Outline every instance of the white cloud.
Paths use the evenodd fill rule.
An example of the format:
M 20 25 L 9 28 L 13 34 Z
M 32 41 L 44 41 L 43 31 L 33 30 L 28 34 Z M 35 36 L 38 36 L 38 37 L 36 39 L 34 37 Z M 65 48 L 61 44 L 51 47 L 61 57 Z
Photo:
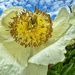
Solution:
M 21 7 L 23 7 L 23 5 L 26 5 L 26 7 L 33 7 L 31 5 L 34 5 L 35 6 L 36 5 L 37 6 L 38 1 L 39 1 L 39 6 L 43 6 L 43 9 L 47 9 L 47 5 L 49 6 L 49 5 L 52 5 L 51 9 L 52 11 L 50 12 L 51 15 L 54 15 L 58 13 L 59 10 L 61 7 L 66 7 L 69 12 L 69 8 L 67 7 L 68 4 L 70 4 L 71 6 L 75 4 L 75 0 L 73 0 L 72 4 L 70 4 L 70 3 L 72 0 L 65 0 L 65 3 L 64 3 L 64 0 L 55 0 L 55 1 L 54 0 L 20 0 L 19 2 L 18 0 L 0 0 L 0 2 L 2 2 L 2 3 L 0 3 L 0 8 L 2 8 L 4 11 L 6 8 L 11 7 L 15 5 L 16 6 L 18 3 Z M 45 5 L 43 6 L 44 3 L 46 2 L 47 5 Z M 27 1 L 29 1 L 30 4 L 27 4 Z M 14 2 L 14 5 L 12 5 L 12 2 Z M 5 7 L 5 4 L 8 5 Z M 54 1 L 54 2 L 53 2 Z
M 59 6 L 60 5 L 55 5 L 51 8 L 54 9 L 58 10 Z
M 59 4 L 63 3 L 63 1 L 57 1 L 58 5 Z
M 29 0 L 33 3 L 38 2 L 35 0 Z
M 67 3 L 71 2 L 71 0 L 65 0 L 66 4 Z
M 0 0 L 0 2 L 3 2 L 5 0 Z
M 43 5 L 44 1 L 45 0 L 40 0 L 40 5 Z
M 47 13 L 51 15 L 49 16 L 57 15 L 59 11 L 54 11 L 56 12 L 52 11 L 54 12 Z
M 53 3 L 51 1 L 53 0 L 46 0 L 44 1 L 48 4 L 46 5 L 51 5 Z
M 42 7 L 45 9 L 48 7 L 46 6 Z
M 36 0 L 29 0 L 29 2 L 35 6 L 36 4 L 37 6 L 38 1 Z
M 46 3 L 49 3 L 53 0 L 45 0 Z
M 1 7 L 4 11 L 6 8 L 5 6 L 2 2 L 0 5 L 0 9 Z
M 74 0 L 72 4 L 73 5 L 75 5 L 75 0 Z
M 26 7 L 31 7 L 31 4 L 27 4 Z

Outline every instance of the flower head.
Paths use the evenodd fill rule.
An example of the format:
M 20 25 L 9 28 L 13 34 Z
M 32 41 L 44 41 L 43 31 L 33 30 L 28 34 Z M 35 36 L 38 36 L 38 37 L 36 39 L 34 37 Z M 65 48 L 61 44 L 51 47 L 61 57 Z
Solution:
M 10 27 L 9 25 L 11 37 L 12 36 L 15 40 L 16 41 L 19 43 L 21 44 L 19 45 L 24 45 L 25 47 L 29 46 L 30 48 L 31 45 L 35 47 L 38 46 L 39 46 L 43 43 L 41 42 L 47 42 L 48 38 L 52 37 L 51 36 L 52 30 L 52 22 L 50 16 L 50 15 L 45 12 L 41 11 L 38 9 L 37 10 L 35 6 L 35 12 L 34 13 L 32 12 L 28 12 L 27 10 L 23 10 L 22 13 L 21 12 L 18 16 L 17 14 L 16 17 L 11 18 L 15 21 L 11 22 L 10 23 Z
M 50 18 L 48 17 L 49 15 L 45 12 L 43 12 L 37 9 L 36 8 L 34 13 L 26 11 L 19 7 L 11 7 L 4 11 L 1 17 L 0 18 L 0 57 L 3 59 L 0 59 L 1 63 L 0 64 L 2 67 L 0 67 L 2 70 L 0 72 L 5 75 L 8 73 L 6 72 L 10 73 L 7 75 L 10 75 L 14 73 L 14 75 L 39 75 L 46 75 L 47 73 L 48 68 L 48 64 L 55 64 L 63 61 L 65 57 L 64 55 L 65 51 L 64 47 L 66 46 L 67 42 L 73 38 L 74 38 L 75 26 L 73 26 L 69 25 L 69 15 L 70 15 L 66 9 L 67 8 L 63 8 L 59 11 L 58 15 L 53 22 L 53 33 L 52 30 L 52 28 L 48 30 L 51 30 L 47 32 L 51 37 L 51 34 L 49 34 L 49 32 L 52 33 L 52 37 L 51 38 L 47 37 L 50 39 L 46 42 L 48 43 L 43 43 L 45 38 L 46 37 L 42 36 L 43 35 L 40 36 L 41 33 L 44 32 L 46 32 L 47 29 L 46 26 L 48 26 L 48 28 L 52 25 Z M 26 46 L 26 43 L 28 47 L 28 42 L 30 42 L 30 46 L 33 45 L 35 41 L 37 44 L 36 46 L 38 45 L 38 43 L 36 39 L 37 38 L 39 38 L 38 41 L 40 41 L 42 44 L 42 45 L 38 47 L 34 47 L 33 48 L 33 54 L 30 50 L 31 47 L 30 47 L 25 48 L 24 46 L 20 45 L 27 36 L 27 41 L 24 45 Z M 40 37 L 37 37 L 33 40 L 33 39 L 35 36 L 35 34 L 33 33 L 38 33 L 39 35 L 38 35 L 36 35 Z M 20 14 L 16 16 L 15 17 L 16 13 L 20 12 L 22 10 L 24 11 Z M 25 31 L 27 33 L 25 38 L 25 36 L 23 32 L 25 27 L 26 28 Z M 41 37 L 44 37 L 44 39 L 41 41 L 39 40 L 40 38 Z M 41 28 L 41 24 L 43 24 L 44 22 L 44 28 Z M 33 34 L 31 34 L 27 35 L 29 30 L 31 30 L 31 32 L 29 32 Z M 19 44 L 14 41 L 14 38 L 17 42 L 21 43 Z M 25 17 L 27 22 L 23 21 Z M 4 70 L 7 65 L 7 71 L 5 70 Z M 8 31 L 5 30 L 10 30 L 10 34 Z M 31 54 L 32 53 L 32 55 L 29 59 L 29 57 Z M 44 21 L 40 21 L 41 18 Z M 13 17 L 13 19 L 12 19 L 9 17 Z M 36 30 L 36 32 L 34 32 L 32 31 Z M 44 33 L 44 35 L 48 35 L 45 33 Z M 12 34 L 13 38 L 11 36 Z M 38 23 L 39 20 L 39 25 Z M 10 26 L 9 24 L 10 21 Z M 14 70 L 15 72 L 12 71 Z M 24 14 L 25 16 L 24 18 Z M 27 18 L 28 16 L 28 20 Z M 22 27 L 24 26 L 24 28 Z M 13 33 L 12 31 L 13 29 Z M 12 68 L 11 66 L 12 64 Z M 24 73 L 23 72 L 24 69 Z M 22 72 L 23 74 L 21 74 Z M 25 14 L 26 13 L 26 16 Z M 13 23 L 12 21 L 13 20 Z M 33 37 L 30 37 L 31 36 Z

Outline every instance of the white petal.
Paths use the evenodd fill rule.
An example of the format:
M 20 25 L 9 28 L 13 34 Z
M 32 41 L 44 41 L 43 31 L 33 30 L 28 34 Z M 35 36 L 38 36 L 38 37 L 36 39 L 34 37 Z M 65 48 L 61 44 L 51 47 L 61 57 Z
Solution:
M 21 75 L 47 75 L 48 65 L 47 66 L 34 64 L 33 63 L 29 63 L 28 65 L 23 71 Z
M 68 44 L 69 40 L 73 39 L 75 36 L 75 26 L 72 26 L 67 32 L 64 37 L 63 37 L 57 41 L 57 42 L 46 48 L 42 50 L 42 51 L 35 55 L 30 59 L 29 58 L 29 62 L 37 64 L 46 65 L 48 65 L 50 63 L 51 64 L 55 64 L 59 62 L 62 62 L 64 60 L 65 56 L 64 57 L 65 50 L 65 46 Z
M 70 16 L 69 23 L 70 24 L 75 26 L 75 4 L 72 8 L 72 12 Z
M 8 28 L 9 24 L 9 22 L 12 22 L 13 20 L 11 18 L 16 16 L 18 13 L 19 11 L 20 13 L 23 9 L 19 7 L 13 7 L 9 8 L 3 12 L 3 13 L 0 18 L 1 22 L 1 24 L 7 28 Z
M 42 51 L 35 55 L 30 59 L 29 58 L 29 62 L 38 64 L 47 65 L 50 63 L 51 64 L 55 64 L 64 60 L 65 56 L 64 57 L 65 47 L 67 44 L 66 42 L 65 44 L 65 40 L 67 43 L 71 38 L 74 38 L 72 37 L 69 39 L 67 41 L 64 39 L 63 38 L 65 37 L 63 37 L 55 43 L 52 45 L 51 45 L 44 49 Z M 70 26 L 68 22 L 69 18 L 69 14 L 67 10 L 65 9 L 67 8 L 62 8 L 59 12 L 58 16 L 57 16 L 53 22 L 53 26 L 54 24 L 53 29 L 54 27 L 53 35 L 51 39 L 54 37 L 54 40 L 56 37 L 56 40 L 62 36 L 62 35 L 66 33 L 66 32 L 71 26 L 71 24 Z M 68 34 L 69 36 L 72 34 Z M 72 35 L 74 35 L 73 32 Z M 50 42 L 50 41 L 51 40 L 47 41 Z M 66 18 L 67 16 L 67 20 Z
M 56 18 L 54 19 L 53 24 L 53 34 L 52 32 L 53 36 L 51 37 L 56 38 L 60 38 L 64 33 L 65 35 L 65 32 L 69 29 L 71 25 L 69 25 L 68 20 L 69 20 L 69 16 L 70 16 L 66 8 L 61 8 L 61 9 L 58 14 Z
M 18 44 L 17 42 L 13 41 L 7 42 L 9 41 L 5 41 L 3 42 L 2 43 L 5 48 L 6 48 L 6 52 L 13 57 L 18 64 L 24 67 L 27 66 L 29 54 L 30 54 L 30 47 L 25 48 L 25 47 Z
M 13 57 L 9 54 L 4 46 L 0 43 L 0 75 L 17 75 L 21 73 L 23 69 L 23 67 L 19 65 Z
M 46 75 L 47 72 L 47 66 L 49 63 L 55 64 L 56 63 L 64 60 L 65 56 L 64 56 L 65 50 L 64 50 L 64 47 L 67 44 L 63 45 L 64 44 L 64 42 L 63 43 L 59 40 L 58 42 L 55 43 L 56 43 L 50 46 L 49 46 L 50 45 L 50 39 L 47 44 L 44 44 L 38 48 L 35 48 L 33 49 L 33 54 L 34 56 L 31 59 L 29 59 L 29 62 L 31 62 L 31 63 L 29 63 L 29 65 L 25 68 L 25 71 L 26 73 L 24 75 L 26 74 L 26 75 L 34 75 L 34 71 L 35 71 L 35 73 L 36 73 L 37 70 L 37 74 L 35 74 L 35 75 Z M 2 42 L 3 46 L 2 47 L 3 49 L 0 49 L 0 51 L 3 51 L 3 50 L 6 51 L 5 53 L 8 53 L 6 54 L 8 56 L 7 62 L 9 62 L 9 59 L 11 61 L 11 64 L 13 62 L 13 63 L 16 62 L 19 65 L 23 66 L 23 67 L 27 65 L 27 59 L 30 53 L 29 48 L 28 49 L 26 49 L 22 47 L 18 44 L 16 42 L 11 42 L 11 38 L 10 41 L 8 40 L 7 41 L 4 41 Z M 64 20 L 62 21 L 61 19 L 60 22 L 58 22 L 58 24 L 57 24 L 57 22 L 54 23 L 57 24 L 57 25 L 54 26 L 57 26 L 57 28 L 60 27 L 62 29 L 62 34 L 60 33 L 61 35 L 60 36 L 62 36 L 67 30 L 71 26 L 68 26 L 67 21 Z M 64 21 L 65 24 L 64 25 L 63 27 L 67 24 L 67 27 L 65 27 L 65 30 L 63 31 L 63 29 L 60 24 L 62 24 L 63 22 Z M 2 23 L 5 27 L 7 27 L 9 21 L 7 22 L 5 21 L 5 24 Z M 4 61 L 6 65 L 5 59 L 6 56 L 2 58 Z M 14 74 L 11 72 L 11 74 L 13 74 L 13 75 L 19 75 L 14 73 Z M 57 35 L 58 32 L 60 31 L 57 31 L 55 36 Z M 3 48 L 3 46 L 6 48 L 6 50 Z M 41 52 L 38 51 L 43 50 Z M 41 65 L 37 65 L 37 64 L 41 64 Z M 42 71 L 42 72 L 38 72 L 38 71 Z M 6 17 L 4 17 L 3 19 L 5 18 L 6 19 Z M 59 36 L 57 37 L 56 38 L 59 38 Z M 35 53 L 39 52 L 38 54 Z M 64 17 L 60 15 L 61 17 Z M 63 18 L 63 19 L 66 19 L 66 18 Z M 57 25 L 60 25 L 60 26 L 57 26 Z M 55 38 L 54 38 L 54 41 L 55 41 Z M 12 59 L 9 58 L 12 57 Z M 46 65 L 46 66 L 43 66 L 43 65 Z M 7 75 L 10 75 L 10 74 L 7 74 Z M 67 16 L 69 16 L 69 14 Z M 59 21 L 59 19 L 57 21 Z M 48 48 L 47 46 L 49 46 Z M 46 49 L 45 47 L 47 47 Z M 43 49 L 44 47 L 45 49 Z M 62 18 L 59 18 L 62 19 Z M 55 34 L 55 31 L 54 34 Z M 61 40 L 62 40 L 62 37 Z M 53 40 L 52 43 L 53 43 Z M 49 50 L 49 49 L 51 49 Z M 15 64 L 15 65 L 17 65 Z M 11 67 L 9 66 L 9 67 Z M 18 67 L 18 68 L 20 68 Z M 14 71 L 12 70 L 12 71 Z M 23 71 L 21 70 L 21 71 Z M 33 71 L 33 70 L 35 70 Z M 40 73 L 38 74 L 38 73 Z M 6 13 L 6 12 L 5 12 Z M 66 14 L 67 14 L 67 13 Z M 4 15 L 4 14 L 3 14 Z M 10 15 L 9 15 L 10 16 Z M 7 25 L 6 24 L 7 24 Z M 57 30 L 57 29 L 56 29 Z M 52 39 L 52 38 L 51 39 Z M 64 41 L 64 40 L 63 40 Z M 67 41 L 68 42 L 68 41 Z M 4 52 L 3 52 L 4 53 Z M 36 55 L 35 54 L 36 54 Z M 3 55 L 4 56 L 4 55 Z M 8 66 L 8 65 L 7 65 Z M 10 69 L 10 68 L 9 68 Z M 32 70 L 31 70 L 32 69 Z M 41 70 L 40 70 L 41 69 Z M 17 70 L 16 70 L 17 71 Z M 32 72 L 33 71 L 33 72 Z M 4 74 L 5 75 L 5 74 Z
M 71 16 L 69 20 L 69 24 L 74 25 L 75 27 L 75 17 L 73 16 L 74 17 Z
M 20 7 L 16 6 L 15 7 L 11 7 L 3 11 L 2 15 L 1 16 L 4 14 L 5 14 L 13 10 L 16 11 L 21 12 L 21 10 L 24 10 Z
M 73 5 L 72 10 L 73 15 L 75 16 L 75 5 Z
M 48 39 L 47 43 L 45 43 L 38 47 L 33 48 L 33 55 L 34 55 L 45 48 L 49 46 L 56 41 L 65 34 L 65 33 L 71 26 L 71 24 L 70 26 L 68 22 L 69 18 L 69 14 L 66 8 L 62 8 L 59 12 L 57 16 L 53 22 L 53 28 L 52 37 Z M 67 20 L 66 18 L 67 16 Z
M 9 39 L 13 39 L 12 38 L 10 35 L 9 31 L 6 30 L 9 30 L 8 25 L 9 27 L 9 22 L 11 22 L 13 20 L 10 18 L 16 16 L 16 12 L 19 13 L 17 12 L 21 12 L 21 10 L 24 10 L 22 8 L 18 7 L 12 7 L 7 9 L 2 13 L 2 14 L 0 18 L 0 42 L 7 40 L 10 41 Z

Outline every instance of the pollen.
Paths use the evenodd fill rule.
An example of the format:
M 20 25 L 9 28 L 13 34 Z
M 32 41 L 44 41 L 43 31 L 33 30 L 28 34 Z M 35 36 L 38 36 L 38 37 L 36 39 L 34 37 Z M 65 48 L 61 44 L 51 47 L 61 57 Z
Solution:
M 70 42 L 73 42 L 73 40 L 70 40 Z
M 50 17 L 50 15 L 45 12 L 41 11 L 35 7 L 35 12 L 28 12 L 27 10 L 23 10 L 20 14 L 16 15 L 17 16 L 12 18 L 13 20 L 13 22 L 10 22 L 9 25 L 10 30 L 9 30 L 11 35 L 15 40 L 17 42 L 21 45 L 25 46 L 26 47 L 30 46 L 28 47 L 32 46 L 31 45 L 35 47 L 41 46 L 40 45 L 44 42 L 45 42 L 45 44 L 52 35 L 51 34 L 53 29 L 52 28 L 52 21 Z

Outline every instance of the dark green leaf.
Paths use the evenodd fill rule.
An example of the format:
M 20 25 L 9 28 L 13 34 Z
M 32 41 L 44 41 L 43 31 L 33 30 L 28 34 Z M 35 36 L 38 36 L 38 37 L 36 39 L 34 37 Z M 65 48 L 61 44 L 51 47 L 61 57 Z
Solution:
M 75 66 L 75 62 L 73 66 L 74 68 Z
M 60 62 L 56 64 L 51 66 L 50 69 L 54 71 L 58 71 L 58 67 L 61 66 L 59 65 L 63 63 L 61 62 Z
M 75 49 L 73 50 L 72 51 L 70 55 L 70 58 L 75 56 Z
M 75 67 L 74 67 L 70 69 L 66 74 L 67 75 L 75 75 Z
M 61 74 L 54 72 L 56 71 L 52 71 L 50 70 L 47 75 L 59 75 Z
M 58 68 L 58 72 L 59 74 L 62 68 L 63 68 L 63 64 L 61 64 L 63 63 L 59 64 Z
M 74 62 L 71 58 L 69 64 L 74 63 Z
M 73 63 L 69 64 L 68 64 L 64 66 L 60 72 L 61 75 L 64 75 L 72 68 L 73 64 Z

